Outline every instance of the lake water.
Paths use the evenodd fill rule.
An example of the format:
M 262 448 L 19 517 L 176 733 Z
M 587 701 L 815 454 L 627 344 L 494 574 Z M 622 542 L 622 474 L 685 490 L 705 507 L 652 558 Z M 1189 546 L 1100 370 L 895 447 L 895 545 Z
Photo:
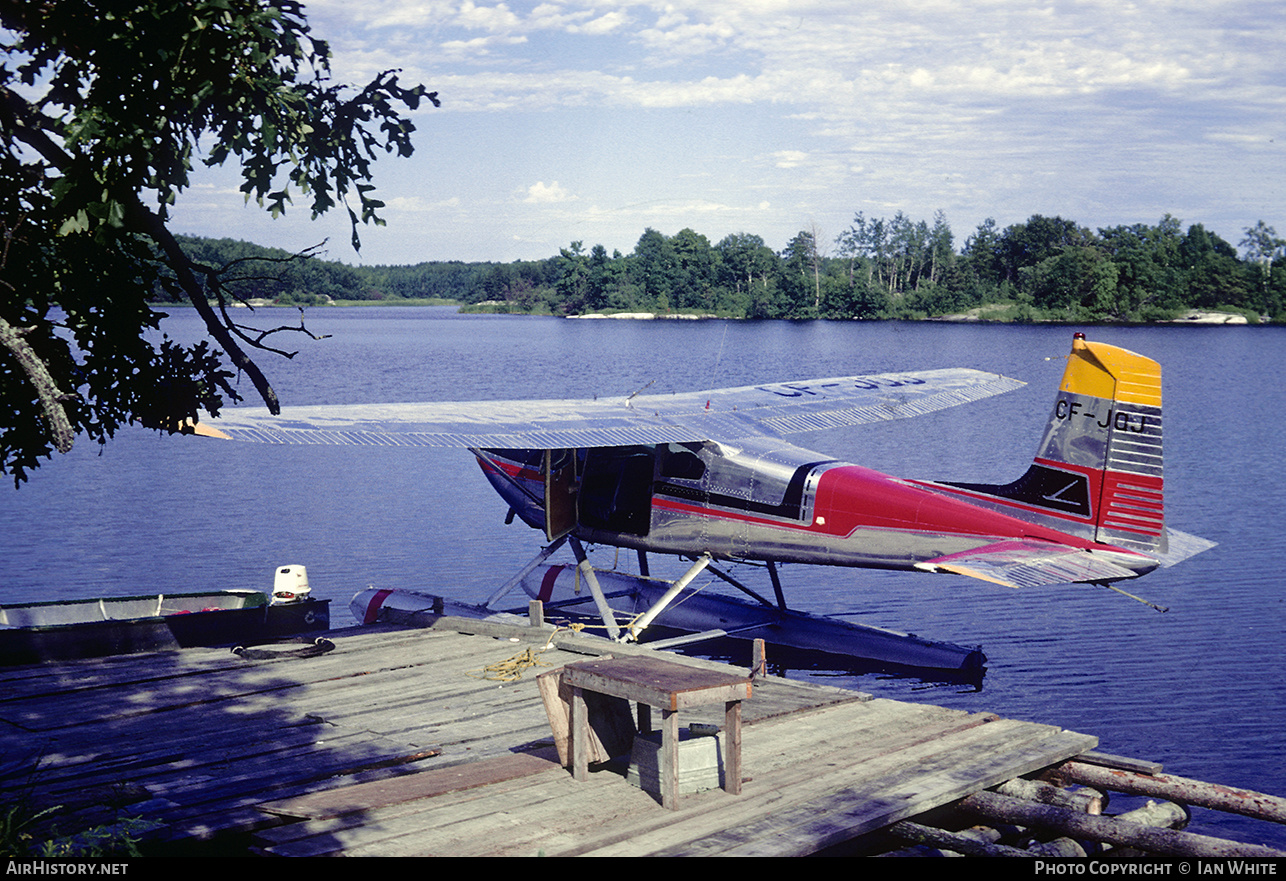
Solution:
M 853 671 L 793 671 L 789 673 L 882 696 L 996 713 L 1096 734 L 1103 751 L 1162 762 L 1169 773 L 1286 795 L 1286 596 L 1279 571 L 1286 552 L 1279 471 L 1286 396 L 1286 338 L 1277 327 L 1086 328 L 1089 336 L 1159 359 L 1165 371 L 1167 516 L 1173 527 L 1220 542 L 1213 550 L 1127 585 L 1130 591 L 1171 609 L 1164 615 L 1103 588 L 1074 585 L 1021 592 L 957 577 L 784 566 L 786 598 L 796 607 L 984 648 L 990 660 L 982 689 Z M 504 526 L 504 507 L 467 453 L 448 450 L 248 446 L 127 429 L 102 449 L 85 441 L 0 497 L 0 602 L 235 587 L 269 588 L 276 565 L 306 564 L 315 594 L 332 600 L 332 624 L 347 625 L 350 596 L 368 586 L 428 590 L 479 603 L 538 550 L 543 536 L 519 524 Z M 1044 426 L 1075 328 L 908 323 L 619 321 L 459 315 L 448 308 L 314 309 L 307 325 L 325 341 L 300 341 L 295 360 L 259 357 L 287 408 L 292 404 L 610 396 L 894 370 L 965 366 L 997 371 L 1029 383 L 1017 392 L 914 420 L 799 436 L 798 444 L 900 475 L 977 482 L 1006 482 L 1026 469 Z M 1286 829 L 1198 812 L 1196 829 L 1286 848 Z M 175 310 L 164 330 L 181 340 L 199 334 L 198 320 L 190 310 Z M 294 322 L 291 311 L 259 310 L 262 322 Z M 595 563 L 612 566 L 614 550 L 598 549 Z

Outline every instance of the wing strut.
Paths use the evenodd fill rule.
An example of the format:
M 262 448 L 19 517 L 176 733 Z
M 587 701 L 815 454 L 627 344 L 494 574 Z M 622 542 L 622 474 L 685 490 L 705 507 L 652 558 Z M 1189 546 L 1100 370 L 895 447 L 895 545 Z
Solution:
M 773 585 L 778 606 L 781 610 L 785 611 L 786 609 L 784 594 L 774 560 L 768 560 L 767 565 L 771 580 Z

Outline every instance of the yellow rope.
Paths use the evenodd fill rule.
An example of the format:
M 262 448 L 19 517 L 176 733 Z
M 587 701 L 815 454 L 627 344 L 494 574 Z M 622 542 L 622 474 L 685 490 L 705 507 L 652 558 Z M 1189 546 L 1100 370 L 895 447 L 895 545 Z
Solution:
M 564 630 L 579 633 L 587 629 L 607 631 L 606 624 L 596 625 L 578 622 L 568 624 L 553 631 L 542 649 L 535 651 L 529 648 L 503 661 L 485 666 L 482 670 L 480 676 L 470 673 L 472 677 L 492 681 L 510 682 L 521 680 L 525 671 L 537 666 L 550 666 L 539 661 L 539 655 L 550 648 L 556 635 Z M 620 630 L 631 632 L 634 625 L 643 615 L 637 614 L 630 617 L 624 625 L 617 624 Z M 575 585 L 578 595 L 580 591 L 580 572 L 577 568 Z
M 521 680 L 525 671 L 538 666 L 546 667 L 551 665 L 541 662 L 539 656 L 552 647 L 554 638 L 558 632 L 565 630 L 579 632 L 589 626 L 581 623 L 573 623 L 552 632 L 544 646 L 538 650 L 528 648 L 502 661 L 484 666 L 480 671 L 474 671 L 467 674 L 472 677 L 490 681 L 511 682 Z
M 529 648 L 502 661 L 484 666 L 480 671 L 469 672 L 470 677 L 491 681 L 510 682 L 521 680 L 525 671 L 537 666 L 544 667 L 551 666 L 540 661 L 539 656 L 553 646 L 554 637 L 560 632 L 567 631 L 578 633 L 588 629 L 599 629 L 606 630 L 606 625 L 593 625 L 579 622 L 568 624 L 553 631 L 544 646 L 538 651 Z M 626 625 L 623 629 L 627 629 L 631 625 Z
M 473 677 L 491 681 L 511 682 L 520 680 L 526 670 L 539 666 L 550 666 L 539 661 L 539 654 L 545 651 L 535 652 L 529 648 L 503 661 L 487 665 L 482 670 L 482 675 Z

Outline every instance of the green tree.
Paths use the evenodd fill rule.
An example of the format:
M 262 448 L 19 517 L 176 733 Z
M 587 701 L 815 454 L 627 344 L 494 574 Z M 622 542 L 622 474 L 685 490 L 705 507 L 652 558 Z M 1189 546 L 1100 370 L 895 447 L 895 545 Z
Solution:
M 1178 220 L 1167 214 L 1158 225 L 1135 224 L 1098 230 L 1100 243 L 1119 270 L 1118 291 L 1115 297 L 1116 308 L 1110 315 L 1116 318 L 1138 318 L 1175 310 L 1183 306 L 1186 295 L 1186 278 L 1180 257 L 1180 250 L 1183 239 Z
M 590 278 L 589 257 L 584 253 L 583 241 L 573 241 L 569 248 L 560 249 L 559 265 L 560 269 L 560 277 L 555 288 L 567 314 L 579 314 L 596 307 L 590 300 Z
M 1245 229 L 1245 237 L 1239 246 L 1246 251 L 1248 261 L 1257 264 L 1260 270 L 1260 301 L 1257 305 L 1260 311 L 1273 315 L 1279 314 L 1281 307 L 1280 279 L 1274 291 L 1272 269 L 1274 262 L 1286 256 L 1286 241 L 1278 237 L 1274 228 L 1265 224 L 1263 220 L 1259 220 L 1256 225 Z
M 437 98 L 421 86 L 403 87 L 392 70 L 355 89 L 330 81 L 328 45 L 311 34 L 300 4 L 283 0 L 0 0 L 0 228 L 5 246 L 0 255 L 0 467 L 20 481 L 55 449 L 66 451 L 80 432 L 103 443 L 120 425 L 133 422 L 173 430 L 204 408 L 216 413 L 226 395 L 236 398 L 225 361 L 248 376 L 271 412 L 279 409 L 276 393 L 246 350 L 280 351 L 268 343 L 281 328 L 247 332 L 224 311 L 230 297 L 217 269 L 196 263 L 167 227 L 168 210 L 189 186 L 189 174 L 203 149 L 205 165 L 239 164 L 242 191 L 277 216 L 302 195 L 314 217 L 342 205 L 349 214 L 355 248 L 360 223 L 381 223 L 371 181 L 373 161 L 382 153 L 410 154 L 413 126 L 401 112 Z M 211 338 L 193 345 L 148 341 L 160 318 L 146 303 L 156 285 L 195 305 Z
M 962 262 L 983 289 L 993 288 L 998 286 L 1004 274 L 1004 270 L 1000 254 L 1001 233 L 994 218 L 987 218 L 965 241 L 961 256 Z
M 715 254 L 707 237 L 689 228 L 684 228 L 670 240 L 671 246 L 677 266 L 674 289 L 675 295 L 674 305 L 679 308 L 690 308 L 709 309 L 713 307 L 714 260 Z
M 935 284 L 950 271 L 955 259 L 954 238 L 944 212 L 940 210 L 935 213 L 933 227 L 929 230 L 928 239 L 929 264 L 928 279 L 931 284 Z
M 1248 300 L 1248 285 L 1245 272 L 1234 248 L 1218 236 L 1209 232 L 1200 224 L 1192 224 L 1180 243 L 1178 256 L 1187 280 L 1187 305 L 1207 309 L 1222 305 L 1245 305 Z
M 1004 230 L 996 244 L 996 251 L 1002 274 L 1002 279 L 1018 285 L 1023 270 L 1034 267 L 1046 259 L 1056 256 L 1066 247 L 1089 243 L 1091 237 L 1088 231 L 1078 227 L 1074 222 L 1057 217 L 1034 215 L 1024 223 L 1012 225 Z
M 636 244 L 631 263 L 633 282 L 641 288 L 644 301 L 653 304 L 654 308 L 666 310 L 675 302 L 674 295 L 679 272 L 679 265 L 671 240 L 650 226 L 644 232 Z
M 1056 255 L 1046 258 L 1030 270 L 1032 279 L 1029 285 L 1035 305 L 1041 308 L 1061 312 L 1071 320 L 1090 318 L 1122 318 L 1129 307 L 1118 300 L 1118 268 L 1100 249 L 1088 245 L 1066 247 Z
M 1247 259 L 1263 266 L 1265 275 L 1269 275 L 1272 262 L 1286 253 L 1286 240 L 1278 238 L 1274 228 L 1265 224 L 1263 220 L 1259 220 L 1254 227 L 1244 229 L 1245 237 L 1239 246 L 1247 251 Z
M 836 239 L 839 257 L 846 260 L 850 287 L 856 285 L 860 269 L 864 268 L 866 272 L 866 281 L 870 283 L 872 274 L 872 264 L 868 258 L 867 243 L 867 222 L 862 212 L 858 212 L 849 228 L 840 234 Z
M 821 291 L 821 271 L 822 255 L 819 250 L 815 227 L 797 232 L 780 255 L 783 262 L 782 289 L 788 303 L 789 315 L 816 317 L 820 309 Z
M 913 222 L 899 210 L 891 223 L 891 238 L 893 246 L 893 259 L 894 263 L 891 292 L 901 295 L 917 288 L 925 264 L 928 250 L 929 230 L 925 221 Z
M 714 246 L 718 257 L 716 268 L 718 285 L 724 290 L 724 312 L 747 317 L 751 313 L 751 305 L 756 296 L 766 299 L 768 289 L 777 271 L 779 263 L 777 256 L 760 236 L 743 232 L 728 234 Z

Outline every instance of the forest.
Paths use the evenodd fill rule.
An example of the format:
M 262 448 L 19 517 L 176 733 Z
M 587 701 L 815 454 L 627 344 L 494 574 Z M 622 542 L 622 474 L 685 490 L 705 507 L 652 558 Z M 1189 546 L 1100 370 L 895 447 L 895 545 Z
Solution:
M 1172 320 L 1194 310 L 1240 313 L 1253 323 L 1286 321 L 1286 242 L 1262 221 L 1244 230 L 1238 248 L 1198 223 L 1186 227 L 1168 214 L 1155 225 L 1139 224 L 1090 230 L 1064 218 L 1037 215 L 1002 229 L 988 218 L 958 245 L 941 211 L 930 222 L 906 217 L 869 218 L 859 213 L 841 234 L 827 242 L 815 228 L 800 230 L 779 252 L 754 233 L 736 233 L 714 242 L 688 227 L 671 236 L 646 228 L 629 255 L 576 241 L 544 260 L 510 262 L 429 262 L 403 266 L 352 266 L 225 239 L 182 238 L 193 260 L 221 274 L 224 288 L 239 297 L 297 305 L 353 301 L 397 303 L 451 300 L 473 310 L 562 315 L 617 311 L 770 319 L 919 319 L 966 314 L 992 321 L 1136 322 Z

